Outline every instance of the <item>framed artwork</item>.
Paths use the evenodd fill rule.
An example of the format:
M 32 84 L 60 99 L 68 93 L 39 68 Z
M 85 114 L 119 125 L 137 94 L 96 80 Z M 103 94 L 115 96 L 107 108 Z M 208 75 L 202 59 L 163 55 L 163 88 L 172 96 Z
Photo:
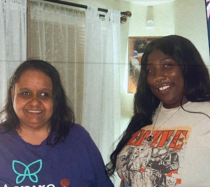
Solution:
M 141 58 L 145 50 L 147 44 L 151 41 L 157 38 L 161 38 L 157 36 L 151 37 L 139 37 L 135 36 L 137 37 L 129 37 L 128 40 L 128 61 L 129 65 L 128 80 L 128 93 L 135 93 L 136 91 L 137 84 L 141 66 Z

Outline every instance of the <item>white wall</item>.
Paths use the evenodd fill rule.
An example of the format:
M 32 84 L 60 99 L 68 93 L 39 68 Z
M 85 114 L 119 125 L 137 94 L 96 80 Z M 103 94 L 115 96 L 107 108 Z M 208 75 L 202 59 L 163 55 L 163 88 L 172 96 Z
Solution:
M 208 67 L 209 68 L 210 67 L 209 56 L 208 38 L 207 27 L 206 17 L 205 6 L 205 1 L 203 0 L 176 0 L 175 3 L 175 25 L 176 25 L 175 29 L 175 33 L 177 34 L 185 37 L 192 41 L 199 51 L 204 61 Z
M 153 6 L 154 13 L 153 15 L 154 25 L 154 29 L 148 29 L 146 28 L 147 10 L 147 6 L 146 6 L 139 4 L 134 4 L 134 2 L 131 6 L 131 10 L 133 14 L 133 15 L 130 21 L 130 25 L 129 36 L 162 36 L 174 33 L 174 3 L 168 3 L 156 5 Z

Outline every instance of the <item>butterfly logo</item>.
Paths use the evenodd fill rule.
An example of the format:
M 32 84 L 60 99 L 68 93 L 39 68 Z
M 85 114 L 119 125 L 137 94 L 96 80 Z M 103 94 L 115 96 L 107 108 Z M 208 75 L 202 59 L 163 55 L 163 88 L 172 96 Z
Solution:
M 28 178 L 32 181 L 30 182 L 36 183 L 38 182 L 38 178 L 37 173 L 39 173 L 42 167 L 42 160 L 40 159 L 38 160 L 33 162 L 28 165 L 25 164 L 17 160 L 13 160 L 12 164 L 12 168 L 15 174 L 16 173 L 17 175 L 16 180 L 16 184 L 19 184 L 24 181 L 26 177 L 30 177 Z M 21 165 L 24 169 L 24 172 L 22 173 L 18 172 L 18 169 L 16 169 L 21 167 Z M 37 167 L 37 170 L 32 172 L 31 174 L 32 166 L 35 166 L 36 169 Z M 33 168 L 34 171 L 34 167 Z

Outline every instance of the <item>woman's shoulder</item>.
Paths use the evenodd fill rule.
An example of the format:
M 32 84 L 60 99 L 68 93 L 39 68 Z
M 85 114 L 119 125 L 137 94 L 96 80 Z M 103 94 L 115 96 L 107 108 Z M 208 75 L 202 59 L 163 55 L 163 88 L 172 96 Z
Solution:
M 88 137 L 90 136 L 88 131 L 81 125 L 76 123 L 74 123 L 71 129 L 69 134 L 70 136 L 83 138 Z
M 74 123 L 72 127 L 72 130 L 75 131 L 82 133 L 87 133 L 86 129 L 84 129 L 86 128 L 81 125 L 76 123 Z
M 186 103 L 183 107 L 188 110 L 196 112 L 202 112 L 208 114 L 210 114 L 210 101 L 207 101 L 203 102 L 190 102 Z
M 186 107 L 196 108 L 199 109 L 203 108 L 208 109 L 209 108 L 210 110 L 210 101 L 205 101 L 203 102 L 190 102 L 186 103 Z
M 77 146 L 81 146 L 79 147 L 85 149 L 89 147 L 89 148 L 91 147 L 93 148 L 95 146 L 93 140 L 90 135 L 89 133 L 82 125 L 78 124 L 73 124 L 73 125 L 67 137 L 66 136 L 65 144 L 68 145 L 72 145 L 72 144 Z

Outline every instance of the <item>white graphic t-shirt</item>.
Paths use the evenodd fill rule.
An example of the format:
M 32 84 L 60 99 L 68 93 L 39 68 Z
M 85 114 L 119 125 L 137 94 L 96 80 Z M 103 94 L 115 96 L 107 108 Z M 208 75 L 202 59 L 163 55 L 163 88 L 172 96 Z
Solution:
M 116 166 L 117 172 L 119 176 L 124 182 L 124 187 L 181 187 L 210 187 L 210 104 L 209 102 L 195 103 L 189 102 L 184 105 L 184 109 L 191 111 L 202 112 L 209 115 L 209 117 L 200 113 L 189 113 L 180 108 L 168 109 L 161 107 L 159 114 L 156 114 L 153 121 L 157 120 L 155 124 L 149 125 L 133 134 L 132 138 L 128 142 L 118 156 Z M 148 138 L 151 134 L 153 138 Z

